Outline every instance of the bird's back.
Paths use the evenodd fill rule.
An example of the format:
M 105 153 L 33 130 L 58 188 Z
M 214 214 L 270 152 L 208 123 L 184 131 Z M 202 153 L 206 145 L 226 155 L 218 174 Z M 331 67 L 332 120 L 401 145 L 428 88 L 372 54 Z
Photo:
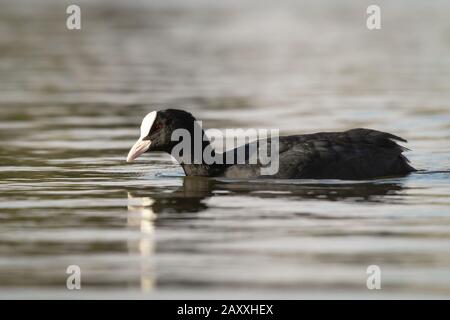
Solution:
M 279 137 L 279 144 L 278 171 L 272 176 L 261 176 L 260 169 L 261 165 L 230 165 L 224 170 L 223 175 L 229 177 L 235 177 L 258 178 L 258 177 L 284 179 L 348 179 L 355 180 L 404 175 L 416 170 L 409 165 L 407 158 L 402 153 L 407 149 L 397 144 L 396 141 L 406 142 L 406 140 L 391 134 L 369 129 L 354 129 L 343 132 L 324 132 L 312 134 L 287 136 Z M 240 148 L 244 148 L 248 153 L 250 144 L 227 152 L 237 153 Z M 269 151 L 271 141 L 267 141 Z M 260 144 L 261 140 L 252 143 Z

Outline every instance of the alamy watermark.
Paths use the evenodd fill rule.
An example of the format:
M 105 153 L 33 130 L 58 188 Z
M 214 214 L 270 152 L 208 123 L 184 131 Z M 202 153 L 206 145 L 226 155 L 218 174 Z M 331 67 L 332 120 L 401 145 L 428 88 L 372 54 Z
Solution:
M 277 173 L 279 168 L 279 129 L 224 129 L 226 130 L 212 129 L 208 129 L 208 136 L 202 132 L 202 121 L 195 121 L 193 135 L 186 129 L 180 128 L 173 131 L 171 137 L 171 141 L 178 142 L 172 150 L 171 155 L 178 161 L 187 164 L 201 164 L 212 165 L 216 164 L 245 165 L 260 165 L 261 175 L 273 175 Z M 212 144 L 214 142 L 221 142 L 230 151 L 221 153 L 216 152 Z M 210 142 L 205 147 L 204 142 Z M 229 152 L 235 149 L 235 152 Z
M 70 274 L 69 275 L 66 280 L 66 286 L 68 290 L 80 290 L 81 288 L 81 268 L 77 265 L 69 265 L 66 270 L 66 274 Z
M 80 5 L 72 4 L 66 7 L 66 13 L 69 15 L 66 20 L 66 26 L 68 30 L 81 30 L 81 10 Z M 366 12 L 368 16 L 366 20 L 366 25 L 367 29 L 372 30 L 377 30 L 381 29 L 381 9 L 379 5 L 372 4 L 367 7 Z
M 366 12 L 369 16 L 367 17 L 366 24 L 367 29 L 372 30 L 377 30 L 381 29 L 381 10 L 379 6 L 377 5 L 370 5 L 369 7 L 368 5 Z
M 69 5 L 66 9 L 66 13 L 69 15 L 66 20 L 66 25 L 67 29 L 72 30 L 80 30 L 81 28 L 81 10 L 80 6 L 72 4 L 73 5 Z
M 367 267 L 366 272 L 368 275 L 366 283 L 366 285 L 369 290 L 373 290 L 375 289 L 380 290 L 381 288 L 381 270 L 379 266 L 377 265 L 371 265 Z

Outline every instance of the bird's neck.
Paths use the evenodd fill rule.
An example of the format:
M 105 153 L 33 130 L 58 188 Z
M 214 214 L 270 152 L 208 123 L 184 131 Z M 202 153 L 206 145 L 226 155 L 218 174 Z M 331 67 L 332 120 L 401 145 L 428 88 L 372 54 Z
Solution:
M 208 138 L 202 129 L 196 128 L 195 132 L 189 131 L 189 135 L 185 136 L 173 145 L 170 153 L 178 162 L 182 167 L 187 177 L 188 176 L 210 176 L 215 167 L 206 157 L 209 155 L 214 157 L 215 153 L 214 149 Z

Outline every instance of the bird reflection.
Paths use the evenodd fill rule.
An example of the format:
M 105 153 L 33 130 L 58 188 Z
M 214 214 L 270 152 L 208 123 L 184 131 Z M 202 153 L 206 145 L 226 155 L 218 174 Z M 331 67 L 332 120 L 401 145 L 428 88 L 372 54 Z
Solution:
M 144 293 L 150 291 L 154 286 L 154 272 L 151 257 L 154 251 L 154 225 L 155 215 L 151 207 L 153 203 L 152 199 L 148 197 L 134 197 L 128 192 L 128 206 L 127 225 L 131 228 L 140 230 L 141 234 L 138 240 L 130 240 L 128 243 L 129 252 L 139 254 L 140 258 L 140 281 L 141 289 Z
M 226 201 L 233 201 L 233 196 L 244 196 L 249 197 L 249 201 L 261 199 L 280 198 L 298 201 L 316 199 L 323 201 L 355 201 L 372 202 L 387 201 L 385 196 L 395 195 L 403 191 L 403 180 L 364 182 L 359 183 L 324 181 L 290 181 L 290 183 L 275 181 L 251 181 L 221 180 L 198 177 L 184 177 L 182 186 L 177 188 L 159 187 L 149 187 L 145 189 L 136 189 L 128 193 L 128 227 L 140 230 L 141 234 L 140 239 L 129 242 L 129 253 L 141 255 L 140 264 L 141 271 L 140 280 L 142 292 L 154 289 L 155 283 L 154 259 L 155 245 L 154 234 L 156 229 L 168 225 L 172 227 L 176 224 L 186 225 L 188 219 L 196 219 L 199 213 L 208 209 L 208 199 L 215 197 L 227 196 Z
M 151 212 L 156 224 L 165 213 L 195 213 L 208 209 L 207 200 L 212 197 L 224 195 L 231 196 L 247 196 L 255 199 L 262 198 L 287 198 L 294 200 L 318 199 L 332 201 L 361 201 L 372 202 L 385 201 L 382 196 L 399 194 L 404 188 L 401 180 L 386 181 L 360 182 L 354 183 L 350 182 L 306 180 L 294 180 L 289 182 L 264 180 L 250 181 L 243 181 L 197 177 L 184 177 L 182 186 L 168 192 L 159 187 L 143 190 L 137 190 L 133 196 L 146 203 L 145 209 L 142 214 Z M 155 214 L 159 214 L 157 220 Z

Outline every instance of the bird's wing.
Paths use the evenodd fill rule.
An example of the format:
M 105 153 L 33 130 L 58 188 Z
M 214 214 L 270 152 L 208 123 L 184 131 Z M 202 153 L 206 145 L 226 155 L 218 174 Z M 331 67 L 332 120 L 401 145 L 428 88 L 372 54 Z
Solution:
M 325 132 L 308 135 L 280 137 L 279 172 L 280 179 L 285 176 L 300 178 L 357 179 L 402 174 L 415 170 L 410 167 L 407 160 L 401 153 L 407 149 L 397 144 L 394 140 L 407 142 L 403 139 L 388 133 L 367 129 L 355 129 L 344 132 Z

